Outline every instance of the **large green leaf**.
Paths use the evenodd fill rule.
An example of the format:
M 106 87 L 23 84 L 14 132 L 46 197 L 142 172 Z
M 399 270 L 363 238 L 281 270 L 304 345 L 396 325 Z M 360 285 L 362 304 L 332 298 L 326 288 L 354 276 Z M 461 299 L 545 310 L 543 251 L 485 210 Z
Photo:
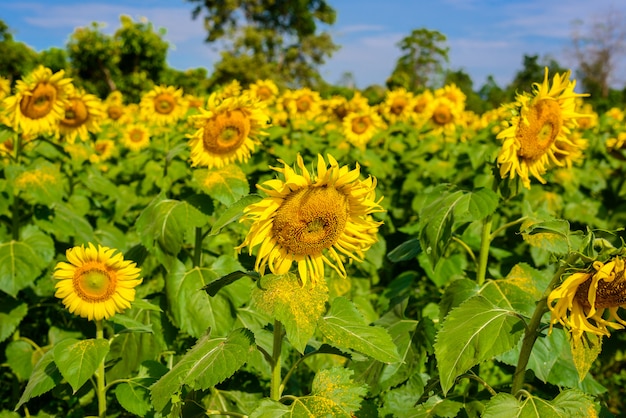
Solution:
M 309 282 L 303 286 L 294 274 L 263 276 L 260 286 L 255 288 L 252 293 L 252 300 L 256 308 L 270 317 L 279 321 L 283 324 L 288 338 L 291 343 L 299 352 L 303 354 L 307 343 L 314 334 L 318 320 L 325 311 L 325 304 L 328 299 L 328 288 L 322 283 L 315 285 Z
M 28 312 L 28 305 L 25 303 L 18 304 L 18 301 L 4 300 L 2 304 L 0 304 L 0 342 L 2 342 L 12 334 Z
M 431 203 L 422 210 L 420 214 L 420 223 L 421 229 L 419 238 L 422 249 L 427 255 L 434 266 L 445 251 L 451 238 L 453 225 L 455 221 L 454 216 L 454 206 L 463 201 L 464 195 L 462 191 L 456 191 L 454 192 L 445 194 Z
M 509 418 L 513 417 L 528 418 L 558 418 L 581 417 L 597 417 L 596 407 L 590 398 L 585 394 L 577 390 L 565 390 L 550 401 L 528 394 L 522 399 L 518 399 L 510 394 L 504 393 L 500 393 L 496 395 L 487 403 L 482 418 Z
M 47 392 L 57 386 L 61 382 L 63 378 L 54 361 L 54 355 L 53 351 L 49 351 L 42 356 L 35 366 L 24 391 L 17 404 L 15 410 L 19 409 L 22 405 L 32 398 Z
M 95 242 L 95 238 L 93 228 L 89 222 L 82 216 L 78 212 L 70 203 L 58 202 L 48 208 L 36 208 L 35 213 L 36 217 L 35 222 L 41 229 L 56 237 L 60 241 L 69 241 L 73 237 L 79 243 Z
M 244 209 L 248 206 L 261 200 L 261 196 L 256 194 L 251 194 L 243 197 L 229 206 L 226 210 L 222 212 L 217 221 L 213 224 L 209 235 L 216 235 L 227 225 L 240 219 L 243 214 Z
M 5 352 L 7 364 L 20 381 L 26 381 L 32 373 L 33 367 L 33 355 L 35 352 L 31 344 L 22 340 L 13 340 L 7 346 Z
M 89 379 L 93 376 L 99 365 L 105 357 L 109 350 L 109 341 L 102 339 L 89 339 L 83 340 L 67 339 L 59 343 L 54 346 L 54 361 L 62 375 L 72 387 L 75 392 Z
M 316 374 L 313 380 L 311 390 L 311 395 L 326 398 L 346 412 L 353 413 L 359 409 L 364 396 L 367 394 L 367 388 L 362 384 L 355 383 L 352 379 L 353 371 L 348 369 L 336 367 L 331 369 L 322 370 Z
M 172 255 L 177 255 L 183 244 L 185 233 L 195 227 L 203 226 L 208 218 L 197 209 L 186 202 L 172 199 L 156 199 L 147 207 L 146 207 L 137 220 L 137 229 L 141 235 L 141 241 L 145 247 L 151 250 L 157 245 L 165 252 Z
M 337 297 L 332 301 L 330 311 L 319 320 L 318 328 L 331 345 L 343 350 L 355 350 L 382 362 L 389 363 L 399 361 L 400 357 L 390 335 L 384 328 L 367 324 L 363 317 L 351 301 L 343 297 Z
M 522 336 L 524 329 L 524 323 L 513 310 L 497 306 L 489 300 L 482 296 L 475 296 L 451 311 L 446 318 L 438 334 L 435 349 L 441 384 L 444 394 L 452 387 L 457 377 L 475 365 L 507 351 L 514 347 Z
M 565 254 L 571 249 L 570 238 L 570 225 L 568 221 L 564 220 L 555 220 L 540 222 L 536 222 L 529 220 L 522 225 L 521 234 L 524 240 L 531 245 L 557 254 Z
M 230 164 L 220 168 L 206 169 L 199 169 L 194 171 L 194 177 L 204 191 L 212 197 L 225 205 L 230 206 L 249 193 L 250 189 L 246 175 L 238 165 L 234 164 Z
M 202 289 L 219 277 L 212 269 L 196 267 L 188 271 L 183 263 L 177 260 L 174 264 L 166 281 L 166 293 L 170 308 L 175 324 L 182 330 L 195 337 L 201 336 L 210 328 L 214 335 L 225 336 L 231 329 L 235 318 L 234 309 L 226 292 L 221 292 L 211 297 Z
M 154 406 L 157 411 L 161 411 L 167 404 L 173 395 L 181 389 L 182 385 L 187 385 L 193 389 L 202 390 L 216 385 L 232 375 L 243 365 L 254 348 L 254 335 L 246 329 L 235 329 L 227 337 L 211 339 L 208 335 L 201 338 L 180 360 L 175 366 L 151 387 L 151 395 Z

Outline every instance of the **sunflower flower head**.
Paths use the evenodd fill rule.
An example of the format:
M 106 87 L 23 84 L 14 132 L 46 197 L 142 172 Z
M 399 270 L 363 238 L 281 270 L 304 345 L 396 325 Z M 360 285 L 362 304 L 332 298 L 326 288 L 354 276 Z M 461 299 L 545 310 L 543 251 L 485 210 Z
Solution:
M 618 256 L 605 263 L 598 261 L 594 262 L 592 270 L 588 272 L 577 272 L 572 274 L 558 287 L 551 292 L 548 298 L 548 303 L 551 313 L 551 327 L 558 322 L 568 329 L 575 344 L 580 340 L 585 332 L 591 333 L 599 336 L 610 336 L 609 329 L 625 329 L 626 321 L 619 317 L 617 312 L 620 307 L 626 307 L 626 292 L 625 263 L 623 259 Z
M 269 116 L 265 106 L 245 92 L 243 94 L 222 99 L 213 94 L 208 98 L 208 109 L 200 109 L 200 113 L 189 117 L 196 130 L 190 137 L 189 145 L 191 149 L 190 155 L 193 166 L 206 166 L 210 168 L 219 168 L 236 161 L 243 162 L 248 160 L 252 152 L 260 143 L 259 136 L 266 135 L 264 128 L 269 125 Z
M 342 166 L 329 154 L 328 163 L 318 154 L 316 172 L 310 172 L 306 167 L 302 158 L 298 153 L 296 166 L 292 168 L 282 161 L 283 168 L 272 168 L 283 175 L 283 179 L 271 179 L 257 187 L 268 195 L 262 200 L 247 207 L 241 221 L 253 221 L 248 234 L 237 250 L 247 246 L 251 255 L 254 248 L 258 247 L 255 270 L 263 275 L 267 267 L 274 274 L 287 274 L 295 261 L 302 284 L 315 283 L 324 279 L 324 264 L 331 266 L 342 278 L 347 276 L 344 264 L 344 259 L 362 261 L 365 253 L 377 240 L 377 230 L 381 223 L 372 218 L 372 213 L 384 211 L 375 195 L 376 179 L 372 177 L 360 181 L 360 167 L 350 170 L 348 166 Z
M 64 117 L 59 124 L 59 132 L 69 144 L 74 143 L 76 138 L 86 142 L 89 138 L 89 133 L 97 133 L 101 131 L 100 124 L 105 115 L 103 105 L 100 99 L 95 95 L 86 93 L 83 89 L 76 88 L 72 90 L 65 105 L 65 113 Z
M 183 97 L 183 90 L 172 86 L 156 86 L 143 96 L 139 104 L 141 115 L 146 120 L 152 122 L 158 126 L 167 126 L 174 124 L 184 116 L 187 111 L 188 106 L 186 101 Z
M 570 71 L 554 75 L 551 86 L 548 77 L 548 70 L 546 67 L 543 84 L 534 83 L 532 94 L 524 93 L 518 95 L 515 103 L 508 107 L 512 112 L 512 118 L 508 121 L 509 125 L 496 136 L 503 141 L 497 160 L 502 178 L 519 176 L 524 186 L 529 189 L 531 175 L 543 184 L 547 182 L 542 178 L 550 166 L 570 166 L 572 159 L 570 155 L 579 157 L 573 150 L 581 144 L 570 139 L 572 130 L 577 127 L 577 119 L 586 116 L 576 111 L 576 99 L 586 95 L 573 92 L 577 82 L 569 80 Z
M 65 307 L 72 313 L 91 320 L 98 320 L 107 319 L 120 312 L 130 307 L 135 298 L 135 287 L 141 283 L 140 270 L 133 261 L 123 259 L 122 254 L 113 249 L 89 243 L 86 249 L 84 245 L 69 248 L 66 253 L 67 262 L 58 262 L 52 276 L 57 280 L 55 296 L 61 299 Z

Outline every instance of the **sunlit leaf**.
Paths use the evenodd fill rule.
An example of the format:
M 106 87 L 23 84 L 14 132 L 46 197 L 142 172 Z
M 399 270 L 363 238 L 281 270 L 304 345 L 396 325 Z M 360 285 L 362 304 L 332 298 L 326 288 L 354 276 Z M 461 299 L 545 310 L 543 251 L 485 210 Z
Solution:
M 520 229 L 523 239 L 532 246 L 538 247 L 553 253 L 560 254 L 566 254 L 571 248 L 569 239 L 570 227 L 569 222 L 565 220 L 556 220 L 541 222 L 535 222 L 531 220 L 526 220 Z
M 330 311 L 320 319 L 318 326 L 320 331 L 330 344 L 342 349 L 354 350 L 380 361 L 388 363 L 399 361 L 400 357 L 390 335 L 383 327 L 368 325 L 353 303 L 343 297 L 337 297 L 332 301 Z
M 227 206 L 231 205 L 239 200 L 250 192 L 248 181 L 246 175 L 238 165 L 234 164 L 230 164 L 220 168 L 206 169 L 198 169 L 194 171 L 194 177 L 197 181 L 202 189 L 213 198 Z
M 512 310 L 497 306 L 483 296 L 477 296 L 468 300 L 450 312 L 443 323 L 435 344 L 435 353 L 440 375 L 441 384 L 444 394 L 452 387 L 457 377 L 475 365 L 513 348 L 522 336 L 524 329 L 524 323 Z
M 62 375 L 72 387 L 75 392 L 88 380 L 92 377 L 101 362 L 109 351 L 109 341 L 102 339 L 87 339 L 83 340 L 67 339 L 55 345 L 54 350 L 54 361 Z
M 14 297 L 16 296 L 19 291 L 31 285 L 47 265 L 51 258 L 49 256 L 50 250 L 54 251 L 53 243 L 50 237 L 43 233 L 31 229 L 32 233 L 28 237 L 20 241 L 10 241 L 6 243 L 0 244 L 0 290 Z M 46 259 L 42 258 L 43 255 Z
M 220 215 L 216 222 L 212 226 L 209 235 L 216 235 L 227 225 L 240 219 L 243 214 L 244 209 L 248 206 L 261 200 L 261 196 L 254 194 L 250 194 L 243 197 L 231 205 L 224 211 Z
M 427 206 L 420 212 L 420 219 L 421 231 L 419 237 L 420 243 L 423 250 L 428 256 L 434 265 L 445 251 L 450 241 L 454 222 L 454 207 L 465 198 L 462 191 L 456 191 L 444 195 Z
M 181 389 L 182 385 L 187 385 L 193 389 L 202 390 L 214 386 L 234 374 L 246 361 L 254 347 L 254 336 L 250 331 L 243 329 L 236 329 L 226 337 L 212 339 L 208 336 L 202 337 L 180 360 L 174 367 L 151 387 L 151 396 L 154 407 L 157 411 L 161 411 L 171 399 L 173 395 Z
M 592 417 L 597 417 L 594 402 L 585 394 L 577 390 L 565 390 L 550 401 L 528 394 L 521 399 L 517 399 L 515 396 L 505 393 L 500 393 L 496 395 L 486 404 L 482 418 L 507 418 L 511 417 L 538 418 Z

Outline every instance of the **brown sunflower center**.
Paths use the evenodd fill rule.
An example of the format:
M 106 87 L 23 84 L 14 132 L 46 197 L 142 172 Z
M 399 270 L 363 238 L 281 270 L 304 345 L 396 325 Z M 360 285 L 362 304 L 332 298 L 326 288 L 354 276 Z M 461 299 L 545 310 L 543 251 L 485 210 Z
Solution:
M 52 84 L 45 82 L 37 84 L 35 88 L 32 91 L 32 95 L 23 97 L 20 103 L 20 110 L 23 115 L 31 119 L 39 119 L 48 115 L 52 109 L 57 96 L 57 90 Z
M 357 134 L 363 134 L 368 128 L 371 124 L 371 120 L 369 116 L 361 116 L 352 120 L 352 131 Z
M 124 111 L 123 107 L 116 105 L 112 105 L 107 108 L 107 113 L 109 117 L 113 120 L 118 120 L 124 113 Z
M 328 249 L 338 241 L 345 228 L 349 212 L 349 204 L 347 196 L 333 187 L 324 186 L 305 188 L 295 191 L 288 195 L 277 211 L 273 222 L 272 233 L 278 244 L 290 254 L 302 256 L 320 254 L 323 249 Z
M 408 103 L 407 103 L 406 99 L 402 98 L 396 98 L 390 107 L 390 112 L 395 115 L 399 115 L 403 112 L 406 107 Z
M 232 110 L 215 116 L 207 121 L 204 128 L 203 141 L 204 148 L 209 152 L 217 154 L 226 154 L 237 150 L 244 142 L 250 132 L 250 119 L 242 110 Z
M 521 121 L 518 127 L 517 138 L 520 144 L 520 148 L 517 154 L 522 158 L 531 160 L 539 158 L 545 154 L 556 140 L 561 130 L 563 122 L 560 106 L 556 101 L 544 99 L 530 107 L 527 115 L 528 123 Z
M 417 101 L 413 108 L 414 112 L 420 114 L 418 113 L 423 113 L 428 103 L 426 100 L 421 99 Z
M 128 135 L 129 135 L 129 139 L 133 142 L 138 143 L 143 141 L 144 137 L 144 133 L 142 130 L 138 129 L 135 128 L 130 131 Z
M 342 104 L 333 109 L 334 114 L 341 120 L 342 120 L 348 115 L 349 111 L 349 110 L 346 105 Z
M 73 279 L 73 286 L 77 295 L 84 301 L 89 302 L 98 302 L 108 300 L 115 292 L 117 279 L 114 272 L 110 270 L 103 264 L 99 262 L 91 262 L 86 264 L 82 267 L 76 270 Z
M 158 95 L 154 99 L 154 104 L 155 112 L 166 115 L 171 113 L 174 109 L 176 105 L 176 101 L 174 97 L 167 93 L 163 93 Z
M 432 120 L 438 125 L 445 125 L 453 121 L 453 116 L 448 106 L 443 105 L 439 105 L 434 111 L 432 116 Z
M 624 271 L 618 271 L 613 281 L 607 282 L 599 279 L 596 293 L 595 308 L 599 309 L 617 307 L 626 304 L 626 281 L 624 277 Z M 590 276 L 588 280 L 579 285 L 576 291 L 575 297 L 582 306 L 589 308 L 590 304 L 588 298 L 588 292 L 592 280 Z
M 97 154 L 102 154 L 106 152 L 108 148 L 108 146 L 106 143 L 102 142 L 97 142 L 94 147 Z
M 309 111 L 311 107 L 313 99 L 309 96 L 301 96 L 303 97 L 299 97 L 296 101 L 296 106 L 297 110 L 299 113 L 303 113 Z
M 273 95 L 271 89 L 266 86 L 260 86 L 256 91 L 256 93 L 257 97 L 261 99 L 263 101 L 269 100 Z
M 82 125 L 88 120 L 89 114 L 87 107 L 83 100 L 77 99 L 71 99 L 70 103 L 66 105 L 65 112 L 65 116 L 63 120 L 62 118 L 61 124 L 66 126 L 73 127 L 78 127 Z

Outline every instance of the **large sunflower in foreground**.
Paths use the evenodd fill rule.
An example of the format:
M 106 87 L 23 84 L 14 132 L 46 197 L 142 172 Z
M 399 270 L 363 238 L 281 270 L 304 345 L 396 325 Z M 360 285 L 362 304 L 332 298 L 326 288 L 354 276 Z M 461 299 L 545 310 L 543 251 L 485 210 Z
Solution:
M 286 274 L 295 261 L 301 281 L 314 283 L 324 279 L 324 264 L 330 265 L 341 277 L 346 277 L 346 271 L 343 263 L 345 259 L 361 261 L 365 253 L 377 240 L 377 230 L 381 223 L 374 220 L 370 214 L 384 211 L 375 195 L 376 179 L 372 177 L 360 181 L 360 167 L 350 170 L 348 166 L 340 166 L 332 156 L 328 155 L 328 165 L 322 156 L 318 155 L 317 172 L 310 173 L 305 166 L 302 158 L 298 153 L 297 168 L 292 168 L 282 161 L 284 168 L 272 168 L 283 175 L 284 179 L 271 179 L 257 187 L 269 196 L 247 207 L 241 221 L 254 221 L 245 239 L 238 249 L 248 246 L 250 254 L 258 246 L 255 270 L 263 274 L 268 266 L 273 274 Z
M 593 271 L 587 272 L 578 272 L 571 275 L 558 287 L 551 292 L 548 298 L 548 303 L 551 313 L 551 326 L 558 322 L 568 329 L 571 334 L 575 345 L 580 339 L 585 331 L 600 336 L 610 336 L 609 329 L 625 329 L 626 321 L 619 317 L 617 312 L 620 307 L 626 307 L 626 291 L 625 262 L 621 257 L 616 257 L 606 263 L 598 261 L 593 263 Z
M 98 249 L 89 242 L 87 249 L 83 245 L 71 248 L 66 251 L 67 262 L 60 262 L 56 265 L 53 277 L 58 280 L 55 285 L 56 290 L 55 296 L 61 299 L 64 305 L 70 312 L 91 320 L 99 320 L 111 318 L 115 313 L 119 313 L 130 307 L 135 298 L 135 287 L 141 283 L 140 270 L 133 261 L 125 260 L 121 254 L 112 249 L 98 245 Z
M 139 104 L 141 114 L 143 118 L 159 126 L 168 126 L 174 124 L 186 114 L 187 110 L 187 105 L 186 101 L 183 97 L 183 90 L 172 86 L 155 86 L 152 90 L 146 93 L 142 98 Z
M 71 79 L 65 78 L 63 69 L 53 74 L 49 68 L 40 66 L 22 79 L 16 82 L 15 94 L 4 99 L 4 111 L 8 116 L 12 128 L 27 135 L 36 135 L 57 132 L 59 122 L 65 115 L 65 107 L 69 94 L 73 91 Z
M 65 116 L 59 123 L 59 132 L 64 138 L 67 143 L 73 143 L 77 137 L 83 141 L 88 141 L 90 132 L 95 133 L 100 132 L 100 124 L 104 117 L 103 105 L 100 99 L 95 95 L 86 93 L 83 89 L 73 89 L 74 91 L 70 95 L 68 101 L 65 106 Z
M 201 109 L 199 114 L 190 116 L 189 120 L 197 130 L 190 138 L 189 145 L 191 149 L 190 155 L 193 166 L 203 166 L 219 168 L 236 161 L 243 162 L 247 161 L 255 147 L 260 144 L 258 136 L 267 134 L 262 129 L 268 125 L 269 118 L 265 106 L 245 92 L 239 96 L 230 97 L 220 100 L 213 94 L 208 98 L 208 109 Z
M 497 159 L 502 178 L 519 176 L 526 188 L 530 188 L 530 174 L 544 184 L 546 183 L 542 176 L 551 165 L 564 166 L 569 164 L 568 157 L 572 149 L 578 146 L 569 139 L 572 129 L 577 126 L 576 118 L 586 116 L 576 112 L 576 98 L 587 95 L 573 92 L 577 82 L 569 80 L 570 71 L 554 75 L 551 87 L 548 78 L 548 71 L 546 67 L 543 84 L 534 83 L 532 94 L 524 93 L 518 95 L 511 107 L 513 115 L 509 121 L 510 126 L 499 133 L 496 138 L 504 140 Z

